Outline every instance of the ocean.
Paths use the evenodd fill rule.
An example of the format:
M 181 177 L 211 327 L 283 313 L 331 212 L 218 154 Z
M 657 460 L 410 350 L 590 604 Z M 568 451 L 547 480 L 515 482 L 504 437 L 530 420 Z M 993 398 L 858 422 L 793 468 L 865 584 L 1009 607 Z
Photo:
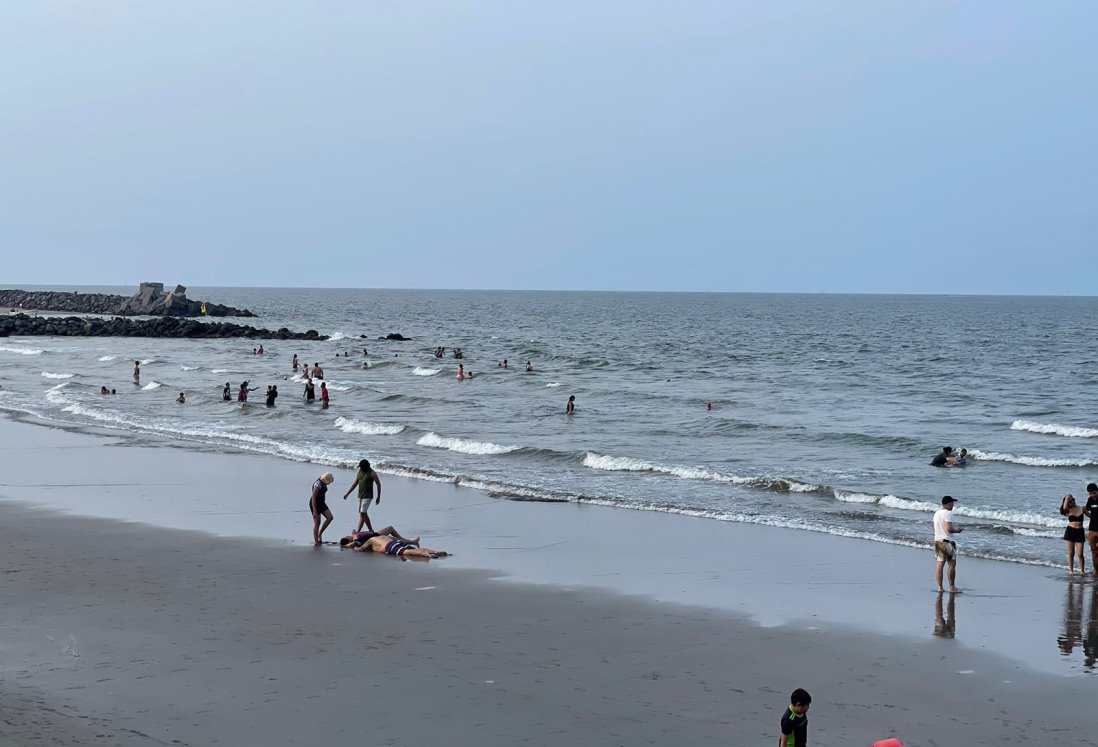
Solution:
M 265 355 L 252 354 L 260 342 L 246 339 L 0 338 L 0 412 L 60 427 L 114 429 L 135 439 L 156 434 L 193 449 L 237 449 L 346 468 L 365 456 L 383 473 L 477 486 L 498 500 L 571 501 L 785 527 L 920 547 L 931 546 L 931 516 L 944 494 L 955 495 L 962 553 L 1003 561 L 1055 566 L 1065 564 L 1059 501 L 1068 491 L 1085 500 L 1085 484 L 1098 480 L 1098 417 L 1090 407 L 1098 369 L 1091 347 L 1098 328 L 1098 299 L 1086 298 L 191 288 L 188 296 L 250 309 L 260 315 L 254 326 L 319 331 L 330 341 L 263 341 Z M 303 362 L 322 364 L 331 394 L 331 408 L 305 404 L 290 362 L 295 352 Z M 945 445 L 970 450 L 966 468 L 935 469 L 928 462 Z M 234 401 L 243 380 L 258 388 L 245 406 Z M 278 406 L 266 408 L 262 396 L 268 385 L 279 386 Z M 576 395 L 576 415 L 564 415 L 568 396 Z M 131 381 L 134 360 L 141 360 L 141 384 Z M 129 295 L 133 288 L 78 288 Z M 225 382 L 232 386 L 234 402 L 220 399 Z M 476 378 L 456 380 L 459 362 Z M 379 340 L 390 332 L 403 334 L 407 342 Z M 286 496 L 287 505 L 300 504 L 300 490 Z M 464 350 L 463 361 L 450 357 L 453 346 Z M 445 359 L 433 357 L 436 346 L 447 347 Z

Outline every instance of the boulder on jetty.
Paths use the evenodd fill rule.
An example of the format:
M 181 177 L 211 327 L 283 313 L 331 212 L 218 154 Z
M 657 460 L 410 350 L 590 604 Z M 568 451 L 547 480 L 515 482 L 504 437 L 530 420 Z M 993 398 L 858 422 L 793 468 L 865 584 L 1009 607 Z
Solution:
M 141 315 L 183 317 L 255 317 L 251 311 L 203 301 L 192 300 L 186 297 L 187 288 L 178 284 L 173 291 L 165 293 L 163 282 L 143 282 L 134 296 L 128 297 L 109 294 L 48 291 L 0 290 L 0 308 L 71 312 L 85 314 L 101 314 L 131 316 Z
M 116 336 L 166 338 L 229 338 L 319 340 L 329 339 L 326 335 L 319 335 L 316 330 L 309 330 L 303 333 L 293 332 L 284 327 L 275 331 L 226 322 L 203 322 L 192 319 L 169 317 L 147 320 L 136 320 L 117 317 L 109 319 L 99 318 L 29 316 L 24 313 L 0 318 L 0 336 Z

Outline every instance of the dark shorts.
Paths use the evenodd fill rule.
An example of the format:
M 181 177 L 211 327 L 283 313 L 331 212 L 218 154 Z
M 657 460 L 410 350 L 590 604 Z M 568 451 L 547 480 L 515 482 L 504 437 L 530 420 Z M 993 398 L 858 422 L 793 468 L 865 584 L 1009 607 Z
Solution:
M 1077 543 L 1082 543 L 1086 541 L 1086 533 L 1082 527 L 1074 527 L 1068 526 L 1065 530 L 1063 539 L 1070 542 Z
M 322 515 L 329 510 L 326 501 L 321 500 L 316 502 L 316 511 L 315 515 Z M 309 504 L 310 510 L 312 513 L 312 505 L 313 503 L 311 499 Z
M 410 544 L 399 540 L 394 539 L 388 543 L 385 549 L 385 555 L 401 556 L 409 549 L 410 549 L 414 546 Z

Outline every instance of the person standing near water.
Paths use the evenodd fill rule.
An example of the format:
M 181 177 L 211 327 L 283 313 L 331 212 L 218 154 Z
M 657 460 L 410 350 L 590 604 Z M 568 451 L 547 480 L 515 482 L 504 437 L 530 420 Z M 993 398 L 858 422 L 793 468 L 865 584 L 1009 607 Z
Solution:
M 298 358 L 297 354 L 294 354 L 292 360 L 292 370 L 295 374 L 297 372 L 299 364 L 298 362 Z
M 380 504 L 382 487 L 379 475 L 372 468 L 368 459 L 362 459 L 359 463 L 359 470 L 354 481 L 343 497 L 344 501 L 357 486 L 359 503 L 359 521 L 356 532 L 361 530 L 364 523 L 371 533 L 373 529 L 368 514 L 372 500 L 375 505 Z M 376 500 L 373 493 L 375 484 L 377 488 Z
M 277 385 L 271 385 L 268 389 L 266 399 L 266 406 L 273 407 L 278 396 Z
M 575 411 L 575 395 L 570 395 L 566 407 L 566 415 L 574 415 Z
M 964 528 L 955 528 L 951 522 L 952 513 L 956 500 L 951 496 L 947 495 L 942 498 L 942 508 L 935 513 L 933 518 L 934 536 L 934 544 L 936 560 L 936 578 L 938 591 L 943 593 L 943 574 L 944 566 L 948 564 L 949 591 L 952 593 L 962 591 L 955 585 L 957 551 L 955 542 L 951 539 L 951 535 L 961 533 Z
M 133 379 L 135 383 L 139 383 L 140 379 L 140 362 L 135 360 L 134 364 Z
M 326 472 L 313 483 L 309 505 L 313 520 L 313 535 L 314 545 L 321 545 L 323 531 L 329 526 L 333 519 L 333 515 L 326 503 L 326 493 L 329 485 L 333 482 L 334 478 L 332 474 Z M 321 526 L 321 516 L 326 520 Z
M 1092 558 L 1092 571 L 1098 575 L 1098 485 L 1092 482 L 1085 487 L 1088 492 L 1088 499 L 1085 506 L 1085 512 L 1090 518 L 1087 536 L 1087 540 L 1091 550 Z
M 330 400 L 329 396 L 329 392 L 327 388 L 326 383 L 322 381 L 321 384 L 321 392 L 320 392 L 322 404 L 322 409 L 328 409 Z
M 1086 537 L 1083 527 L 1083 522 L 1085 518 L 1085 508 L 1078 505 L 1072 495 L 1068 494 L 1061 500 L 1060 513 L 1067 518 L 1067 525 L 1064 536 L 1067 546 L 1069 573 L 1074 576 L 1075 570 L 1075 557 L 1078 556 L 1081 576 L 1085 572 L 1084 546 L 1086 541 Z
M 456 377 L 458 381 L 463 381 L 465 377 L 464 367 L 463 364 L 459 364 L 458 371 Z
M 232 397 L 231 392 L 231 387 L 229 382 L 226 382 L 224 386 L 222 394 L 223 396 L 223 401 L 231 401 Z
M 306 380 L 303 396 L 307 404 L 315 401 L 315 386 L 311 378 Z

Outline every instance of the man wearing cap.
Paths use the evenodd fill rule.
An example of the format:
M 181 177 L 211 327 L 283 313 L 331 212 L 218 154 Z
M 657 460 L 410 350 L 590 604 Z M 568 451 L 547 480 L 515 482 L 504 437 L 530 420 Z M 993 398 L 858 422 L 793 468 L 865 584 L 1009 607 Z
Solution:
M 936 558 L 936 579 L 939 592 L 944 592 L 943 583 L 943 575 L 944 565 L 949 564 L 948 578 L 950 587 L 949 591 L 953 593 L 961 591 L 955 584 L 957 551 L 955 542 L 951 539 L 951 535 L 962 532 L 964 528 L 954 528 L 950 517 L 956 500 L 951 496 L 947 495 L 942 498 L 942 508 L 935 513 L 933 518 L 934 534 L 934 546 Z
M 313 483 L 309 506 L 313 519 L 313 533 L 314 545 L 321 545 L 323 532 L 333 520 L 333 515 L 326 503 L 326 493 L 329 485 L 333 482 L 334 478 L 331 473 L 326 472 Z M 320 519 L 322 515 L 326 521 L 321 525 Z

